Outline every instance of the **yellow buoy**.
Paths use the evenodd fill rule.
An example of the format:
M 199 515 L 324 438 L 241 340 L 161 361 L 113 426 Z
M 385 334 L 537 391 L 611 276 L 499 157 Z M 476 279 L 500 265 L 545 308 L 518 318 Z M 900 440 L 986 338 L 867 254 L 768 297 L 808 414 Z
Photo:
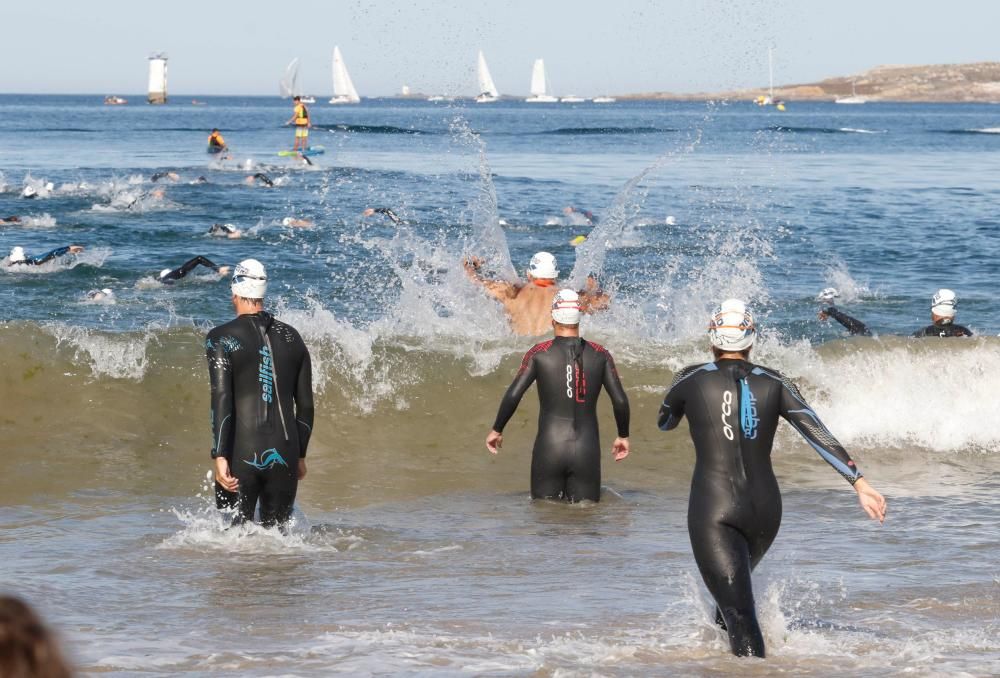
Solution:
M 570 240 L 570 244 L 573 246 L 577 246 L 581 244 L 586 241 L 587 237 L 584 235 L 579 235 Z

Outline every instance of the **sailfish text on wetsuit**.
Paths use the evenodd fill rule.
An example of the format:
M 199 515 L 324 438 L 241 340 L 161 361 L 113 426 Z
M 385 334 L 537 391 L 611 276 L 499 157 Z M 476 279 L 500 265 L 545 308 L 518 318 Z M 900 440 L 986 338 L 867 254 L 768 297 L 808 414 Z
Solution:
M 259 351 L 261 357 L 258 374 L 258 380 L 261 384 L 261 396 L 262 400 L 268 403 L 272 402 L 274 386 L 273 381 L 273 364 L 271 355 L 267 346 L 263 346 Z

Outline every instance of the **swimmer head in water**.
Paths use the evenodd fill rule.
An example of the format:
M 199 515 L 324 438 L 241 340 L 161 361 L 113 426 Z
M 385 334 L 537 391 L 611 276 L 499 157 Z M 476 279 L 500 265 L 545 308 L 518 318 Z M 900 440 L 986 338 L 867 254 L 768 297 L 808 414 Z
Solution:
M 578 293 L 570 289 L 563 289 L 558 292 L 553 300 L 551 313 L 553 321 L 560 325 L 567 325 L 572 326 L 579 325 L 582 314 L 582 309 Z
M 551 253 L 542 251 L 535 254 L 530 260 L 527 273 L 530 278 L 537 281 L 541 280 L 548 281 L 550 285 L 558 276 L 559 272 L 556 266 L 556 262 L 555 258 Z
M 87 298 L 92 301 L 114 301 L 114 292 L 109 288 L 103 288 L 99 290 L 92 290 L 87 293 Z
M 37 197 L 37 191 L 34 187 L 30 186 L 26 186 L 23 190 L 21 194 L 22 198 L 31 199 Z
M 709 338 L 712 346 L 722 352 L 740 352 L 748 350 L 754 343 L 756 333 L 753 316 L 742 301 L 737 299 L 727 299 L 715 310 L 708 328 Z
M 265 268 L 262 263 L 255 259 L 245 259 L 234 267 L 231 289 L 234 296 L 250 299 L 263 299 L 266 293 L 267 281 L 267 276 Z
M 26 256 L 23 247 L 16 246 L 11 249 L 8 259 L 10 264 L 22 263 L 26 261 Z
M 165 268 L 167 269 L 164 269 L 160 272 L 159 277 L 161 280 L 165 278 L 173 271 L 169 268 Z
M 816 300 L 825 303 L 831 303 L 835 299 L 840 296 L 838 290 L 832 287 L 829 287 L 824 289 L 817 295 Z
M 942 325 L 952 323 L 955 317 L 957 310 L 957 295 L 951 289 L 941 288 L 933 296 L 931 302 L 931 309 L 933 323 Z

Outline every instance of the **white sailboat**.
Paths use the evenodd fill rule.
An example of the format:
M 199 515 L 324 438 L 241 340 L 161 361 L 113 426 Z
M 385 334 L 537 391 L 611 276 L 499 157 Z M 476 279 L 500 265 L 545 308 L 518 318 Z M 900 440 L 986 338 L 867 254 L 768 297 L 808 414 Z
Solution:
M 281 98 L 286 98 L 298 95 L 298 87 L 297 83 L 298 77 L 298 69 L 299 59 L 296 57 L 288 64 L 282 77 L 279 81 L 279 90 Z
M 576 95 L 570 94 L 559 99 L 559 101 L 563 103 L 582 103 L 586 101 L 586 99 L 582 97 Z
M 496 102 L 500 96 L 498 90 L 489 70 L 482 50 L 479 49 L 477 63 L 477 81 L 479 93 L 474 100 L 478 103 L 489 103 Z
M 769 77 L 769 81 L 768 96 L 759 95 L 754 102 L 759 106 L 769 106 L 773 105 L 780 111 L 784 111 L 785 107 L 784 102 L 776 100 L 774 96 L 773 77 L 773 47 L 769 46 L 768 51 Z
M 840 97 L 835 99 L 835 103 L 840 104 L 864 104 L 867 100 L 865 97 L 857 95 L 856 90 L 856 84 L 854 80 L 852 80 L 852 95 L 848 97 Z
M 532 72 L 530 97 L 524 100 L 529 103 L 551 103 L 558 102 L 558 98 L 551 95 L 548 91 L 546 73 L 543 59 L 540 58 L 535 60 Z
M 609 96 L 603 95 L 593 98 L 592 101 L 594 103 L 615 103 L 617 98 Z
M 354 86 L 338 46 L 334 46 L 332 67 L 333 75 L 333 91 L 334 95 L 329 101 L 330 104 L 356 104 L 360 102 L 360 97 Z

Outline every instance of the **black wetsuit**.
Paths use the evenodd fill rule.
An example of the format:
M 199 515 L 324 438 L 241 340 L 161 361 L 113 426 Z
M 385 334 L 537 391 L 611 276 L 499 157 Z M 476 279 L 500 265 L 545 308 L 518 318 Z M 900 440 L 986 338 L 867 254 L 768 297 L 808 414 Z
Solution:
M 216 237 L 227 237 L 237 232 L 237 230 L 233 225 L 216 223 L 211 225 L 211 226 L 207 234 Z
M 538 344 L 526 353 L 516 377 L 504 395 L 493 428 L 501 433 L 529 386 L 537 380 L 540 403 L 538 431 L 533 450 L 531 472 L 531 497 L 536 498 L 562 498 L 573 502 L 583 500 L 599 501 L 601 484 L 600 445 L 596 405 L 602 386 L 608 391 L 614 411 L 619 437 L 628 437 L 630 413 L 628 400 L 620 381 L 612 355 L 600 345 L 575 337 L 558 337 Z
M 973 336 L 972 332 L 966 327 L 948 322 L 950 323 L 932 324 L 913 332 L 912 337 L 954 337 Z M 871 332 L 863 322 L 831 306 L 823 311 L 829 316 L 835 319 L 848 330 L 851 335 L 871 336 Z
M 200 265 L 207 267 L 218 272 L 219 267 L 210 260 L 205 257 L 199 255 L 189 260 L 180 266 L 159 277 L 159 281 L 165 284 L 171 284 L 187 275 L 192 270 Z
M 269 187 L 274 187 L 274 181 L 264 173 L 257 173 L 252 176 L 252 179 L 260 181 Z
M 51 260 L 65 255 L 70 252 L 71 247 L 67 246 L 54 249 L 44 254 L 31 257 L 26 257 L 24 260 L 16 262 L 11 262 L 8 264 L 12 266 L 19 265 L 40 265 L 46 263 Z
M 918 330 L 913 333 L 913 337 L 970 337 L 974 334 L 966 327 L 952 323 L 943 323 L 941 324 L 932 324 Z
M 403 223 L 403 220 L 398 217 L 391 208 L 381 207 L 372 209 L 374 213 L 383 215 L 389 218 L 394 224 L 399 225 Z
M 861 476 L 853 461 L 806 403 L 795 386 L 778 372 L 740 360 L 724 360 L 686 367 L 678 373 L 660 408 L 658 424 L 661 430 L 672 430 L 686 413 L 697 456 L 689 498 L 688 527 L 694 555 L 704 582 L 716 601 L 735 655 L 764 657 L 764 643 L 756 616 L 751 584 L 751 572 L 769 548 L 778 531 L 781 517 L 781 497 L 769 456 L 780 416 L 786 419 L 818 453 L 852 484 Z
M 291 517 L 297 486 L 298 460 L 304 457 L 311 434 L 314 414 L 309 353 L 298 332 L 266 312 L 241 316 L 210 331 L 205 342 L 211 383 L 213 444 L 212 457 L 225 457 L 229 462 L 231 473 L 239 482 L 239 493 L 231 493 L 216 485 L 217 507 L 238 509 L 237 521 L 252 520 L 259 498 L 261 521 L 265 526 L 285 523 Z
M 871 332 L 863 322 L 839 310 L 835 306 L 831 306 L 823 310 L 825 314 L 833 318 L 847 329 L 850 335 L 871 336 Z

